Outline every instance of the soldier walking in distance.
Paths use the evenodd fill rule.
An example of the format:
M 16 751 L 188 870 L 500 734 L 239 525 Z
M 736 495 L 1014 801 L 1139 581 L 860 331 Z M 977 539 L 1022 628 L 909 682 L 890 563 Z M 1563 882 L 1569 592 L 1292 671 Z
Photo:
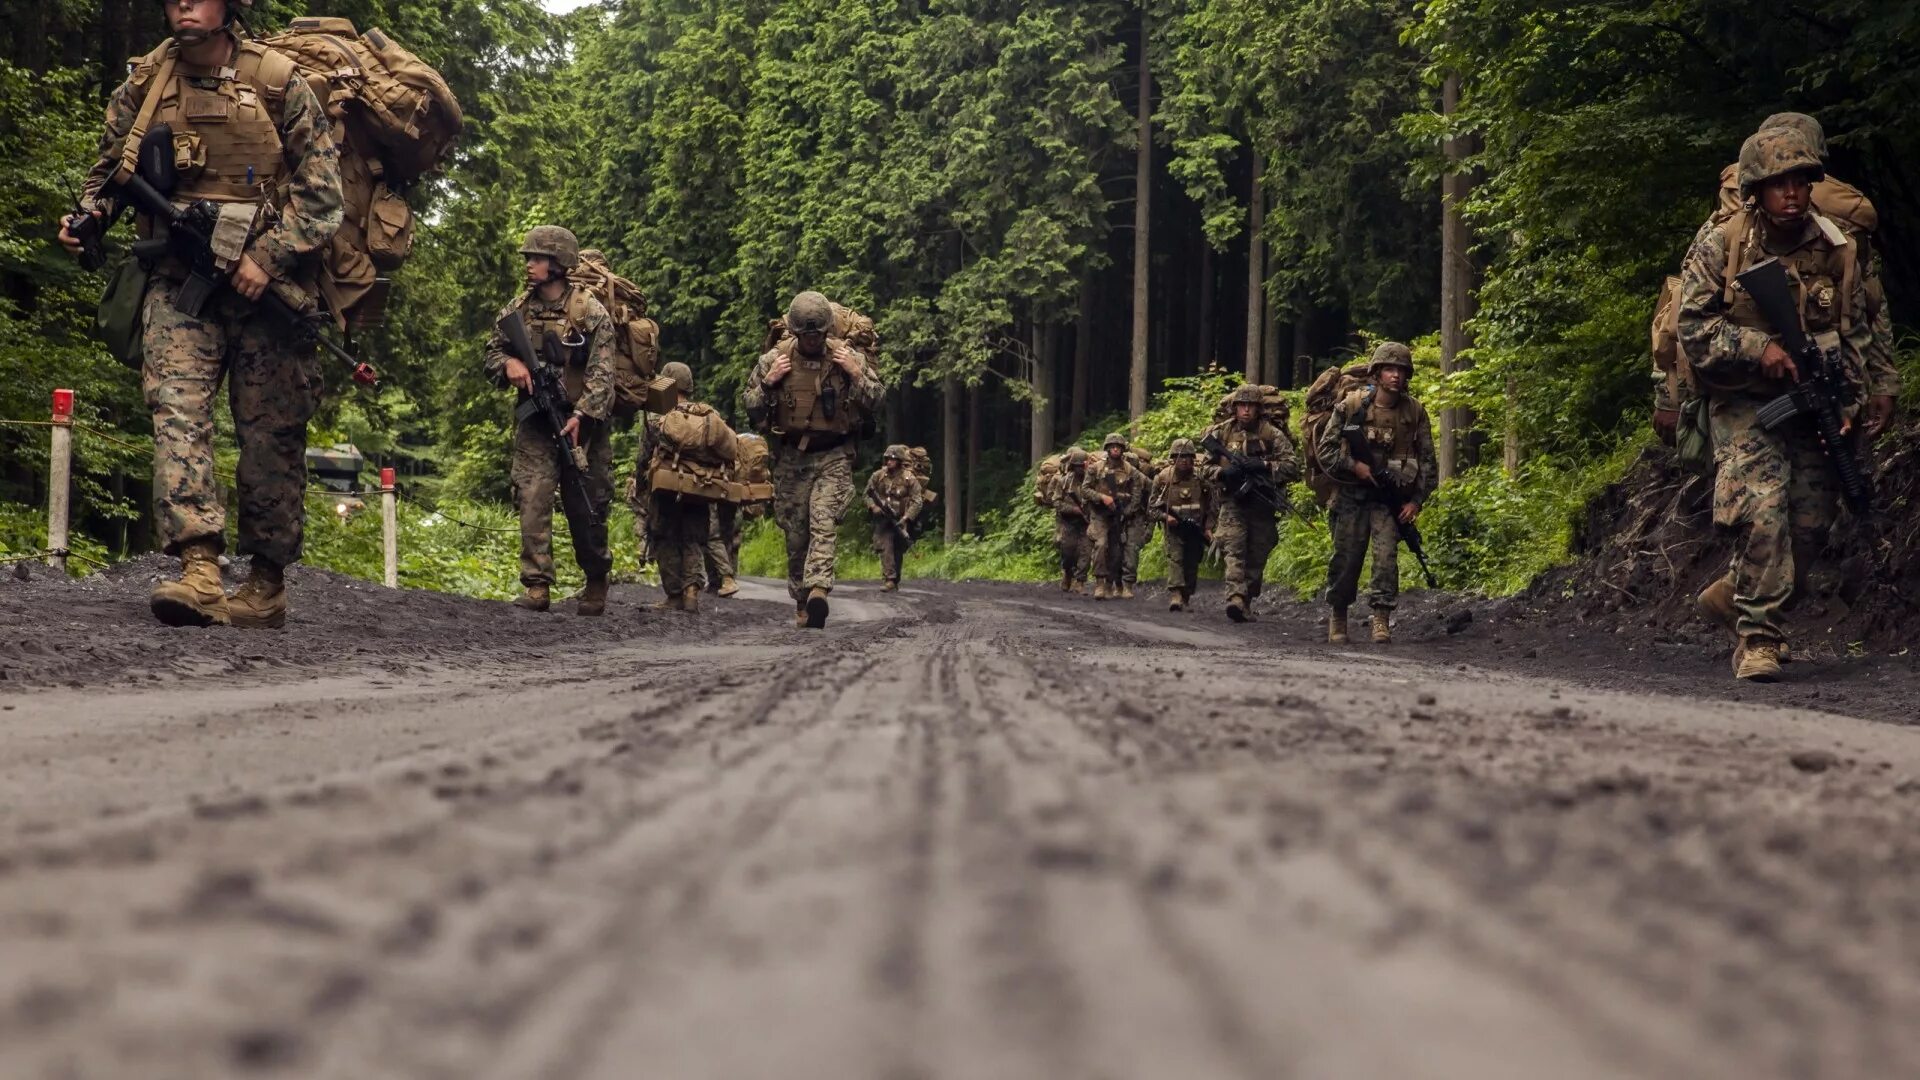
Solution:
M 1414 368 L 1410 351 L 1404 344 L 1389 341 L 1375 348 L 1368 370 L 1371 386 L 1350 392 L 1336 407 L 1315 448 L 1320 464 L 1337 486 L 1328 511 L 1334 549 L 1327 576 L 1327 599 L 1330 606 L 1328 641 L 1348 643 L 1347 611 L 1357 596 L 1358 580 L 1371 545 L 1372 565 L 1370 592 L 1372 641 L 1383 644 L 1391 641 L 1391 615 L 1397 603 L 1399 523 L 1412 523 L 1438 484 L 1438 468 L 1430 418 L 1423 406 L 1406 392 Z M 1412 497 L 1397 513 L 1380 499 L 1378 469 Z M 1358 427 L 1374 465 L 1355 460 L 1349 441 L 1349 430 Z
M 650 543 L 659 570 L 666 609 L 696 613 L 705 557 L 711 536 L 712 506 L 730 493 L 729 470 L 737 455 L 736 435 L 711 406 L 693 400 L 694 382 L 691 370 L 685 363 L 669 362 L 660 369 L 661 376 L 672 379 L 682 398 L 668 414 L 646 414 L 641 454 L 651 500 L 648 522 Z
M 1085 500 L 1091 497 L 1086 491 L 1089 454 L 1081 447 L 1072 447 L 1066 452 L 1058 472 L 1050 478 L 1043 477 L 1043 487 L 1036 497 L 1042 497 L 1055 513 L 1055 540 L 1062 573 L 1061 588 L 1063 592 L 1081 593 L 1089 572 L 1088 543 L 1089 515 Z
M 703 566 L 707 591 L 728 599 L 738 593 L 738 586 L 735 580 L 738 542 L 738 505 L 730 502 L 713 502 L 710 508 L 709 536 L 703 546 Z
M 1764 683 L 1778 678 L 1786 636 L 1780 613 L 1822 548 L 1837 514 L 1838 481 L 1815 427 L 1800 419 L 1767 431 L 1758 420 L 1759 407 L 1795 386 L 1796 365 L 1745 290 L 1735 288 L 1733 279 L 1744 268 L 1775 258 L 1787 267 L 1801 317 L 1801 331 L 1837 358 L 1848 392 L 1844 414 L 1853 423 L 1866 389 L 1866 358 L 1874 345 L 1865 280 L 1854 238 L 1813 206 L 1813 190 L 1825 174 L 1816 148 L 1794 127 L 1773 127 L 1750 136 L 1740 150 L 1737 175 L 1744 206 L 1730 217 L 1710 219 L 1699 231 L 1683 263 L 1679 293 L 1678 335 L 1706 400 L 1715 456 L 1714 523 L 1735 538 L 1731 570 L 1735 676 Z
M 1148 518 L 1161 524 L 1166 560 L 1170 611 L 1182 611 L 1190 604 L 1197 584 L 1198 567 L 1206 547 L 1212 543 L 1217 503 L 1208 480 L 1195 468 L 1196 449 L 1191 439 L 1179 438 L 1171 443 L 1169 464 L 1154 477 L 1148 501 Z
M 495 386 L 516 388 L 519 405 L 513 439 L 511 478 L 521 529 L 520 578 L 524 593 L 513 604 L 528 611 L 548 611 L 553 581 L 552 512 L 558 489 L 576 557 L 587 582 L 575 605 L 578 616 L 604 615 L 611 565 L 606 522 L 612 495 L 610 427 L 606 422 L 612 402 L 614 346 L 611 319 L 602 304 L 588 290 L 571 285 L 566 272 L 578 264 L 578 243 L 571 230 L 546 224 L 531 230 L 521 248 L 527 290 L 501 310 L 485 351 L 485 372 Z M 538 364 L 558 358 L 564 392 L 574 411 L 560 432 L 570 445 L 585 448 L 588 466 L 583 485 L 563 481 L 566 472 L 546 416 L 525 406 L 533 392 L 534 371 L 515 353 L 498 323 L 517 311 L 525 321 Z
M 1238 622 L 1254 619 L 1253 604 L 1263 590 L 1265 565 L 1277 540 L 1276 509 L 1254 498 L 1223 490 L 1217 492 L 1217 523 L 1213 532 L 1224 554 L 1228 618 Z M 1282 430 L 1261 417 L 1265 396 L 1258 385 L 1244 385 L 1236 389 L 1230 399 L 1231 416 L 1207 429 L 1206 436 L 1217 436 L 1227 451 L 1265 461 L 1276 490 L 1284 496 L 1285 486 L 1300 477 L 1300 467 L 1293 444 Z
M 864 494 L 873 525 L 873 543 L 881 562 L 884 592 L 897 590 L 902 564 L 913 537 L 912 530 L 922 507 L 923 489 L 919 476 L 907 467 L 909 456 L 907 448 L 896 444 L 886 448 L 882 466 L 870 476 Z
M 829 300 L 819 292 L 807 291 L 795 296 L 784 319 L 789 335 L 760 356 L 742 394 L 749 417 L 768 432 L 774 460 L 775 517 L 786 538 L 789 592 L 796 604 L 796 626 L 822 628 L 829 614 L 828 598 L 834 583 L 836 530 L 852 497 L 855 439 L 880 399 L 884 386 L 861 352 L 828 335 L 835 319 Z
M 322 106 L 287 58 L 235 32 L 235 0 L 175 0 L 164 5 L 172 38 L 129 66 L 130 74 L 109 99 L 98 158 L 85 183 L 84 204 L 94 217 L 108 217 L 107 184 L 134 174 L 144 134 L 169 127 L 176 147 L 193 147 L 170 196 L 178 204 L 206 199 L 220 208 L 215 249 L 229 275 L 222 290 L 197 311 L 180 310 L 189 269 L 171 254 L 156 261 L 141 310 L 142 382 L 154 425 L 154 518 L 163 550 L 182 559 L 181 577 L 156 586 L 149 601 L 154 615 L 168 625 L 281 627 L 288 611 L 284 569 L 299 559 L 303 548 L 306 423 L 317 407 L 321 378 L 313 347 L 255 304 L 269 288 L 299 310 L 314 307 L 316 260 L 342 222 L 342 192 L 335 137 Z M 240 454 L 236 475 L 238 553 L 251 556 L 250 577 L 229 599 L 217 564 L 225 542 L 226 513 L 215 481 L 212 439 L 216 397 L 225 377 Z M 64 222 L 58 238 L 74 253 L 83 247 Z M 141 213 L 143 236 L 157 226 Z
M 1128 456 L 1128 442 L 1123 434 L 1116 432 L 1108 435 L 1103 444 L 1103 458 L 1088 468 L 1083 487 L 1085 494 L 1082 505 L 1089 513 L 1088 534 L 1093 547 L 1093 572 L 1096 579 L 1094 594 L 1095 600 L 1131 598 L 1133 594 L 1125 582 L 1125 550 L 1129 524 L 1145 504 L 1148 481 Z

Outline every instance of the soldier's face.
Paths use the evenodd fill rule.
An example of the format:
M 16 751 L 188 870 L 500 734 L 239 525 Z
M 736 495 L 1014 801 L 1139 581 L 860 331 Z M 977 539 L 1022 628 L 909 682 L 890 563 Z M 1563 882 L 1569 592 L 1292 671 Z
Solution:
M 543 255 L 528 255 L 525 262 L 525 272 L 527 283 L 531 286 L 538 286 L 544 284 L 554 276 L 556 268 L 551 258 Z
M 1192 474 L 1195 458 L 1190 455 L 1179 455 L 1172 459 L 1176 474 L 1184 479 Z
M 164 6 L 171 30 L 217 30 L 224 24 L 226 15 L 226 0 L 167 0 Z
M 887 458 L 885 461 L 885 467 L 890 472 L 897 472 L 902 466 L 902 461 L 897 458 Z
M 1232 407 L 1235 420 L 1244 425 L 1251 424 L 1256 417 L 1257 406 L 1249 402 L 1235 402 Z
M 807 331 L 796 335 L 797 342 L 801 351 L 809 355 L 818 355 L 824 351 L 827 334 L 823 331 Z
M 1382 388 L 1394 393 L 1399 393 L 1405 390 L 1408 383 L 1408 373 L 1406 369 L 1395 366 L 1390 366 L 1379 369 L 1375 382 Z
M 1763 209 L 1771 216 L 1779 220 L 1796 221 L 1804 216 L 1810 204 L 1812 185 L 1809 173 L 1795 172 L 1763 181 L 1759 187 L 1759 196 Z

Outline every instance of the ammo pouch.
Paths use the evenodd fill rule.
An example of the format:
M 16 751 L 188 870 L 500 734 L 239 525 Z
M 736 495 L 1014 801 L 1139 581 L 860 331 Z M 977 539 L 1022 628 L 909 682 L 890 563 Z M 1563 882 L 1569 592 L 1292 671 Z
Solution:
M 142 311 L 151 269 L 137 257 L 128 255 L 112 273 L 103 292 L 94 320 L 94 332 L 116 361 L 135 370 L 143 368 Z
M 1676 459 L 1683 469 L 1696 475 L 1708 476 L 1714 473 L 1714 448 L 1710 426 L 1708 402 L 1706 398 L 1695 396 L 1682 403 L 1675 441 Z
M 413 242 L 413 213 L 408 203 L 383 183 L 375 183 L 364 229 L 368 255 L 376 268 L 390 271 L 398 268 L 409 256 Z

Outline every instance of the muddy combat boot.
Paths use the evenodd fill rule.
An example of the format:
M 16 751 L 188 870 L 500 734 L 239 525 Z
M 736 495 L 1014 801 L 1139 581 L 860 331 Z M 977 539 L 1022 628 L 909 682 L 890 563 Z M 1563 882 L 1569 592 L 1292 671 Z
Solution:
M 1390 613 L 1383 609 L 1374 609 L 1371 618 L 1371 632 L 1373 644 L 1391 644 L 1392 638 L 1390 623 Z
M 283 568 L 255 556 L 250 577 L 228 601 L 228 614 L 231 625 L 248 628 L 278 628 L 284 626 L 287 609 L 287 597 Z
M 1730 579 L 1722 575 L 1696 596 L 1696 606 L 1702 616 L 1731 632 L 1735 631 L 1737 614 L 1734 604 L 1734 588 Z
M 1134 593 L 1130 584 L 1123 582 L 1119 586 L 1118 599 L 1134 599 Z
M 656 607 L 661 610 L 683 610 L 684 594 L 680 592 L 666 593 Z
M 689 585 L 683 588 L 681 596 L 681 602 L 678 609 L 688 614 L 697 613 L 700 589 L 697 585 Z
M 794 624 L 796 628 L 805 628 L 807 621 L 807 613 L 804 601 L 799 601 L 797 605 L 794 617 Z
M 1170 597 L 1168 607 L 1168 611 L 1178 612 L 1184 610 L 1186 602 L 1185 596 L 1183 590 L 1176 589 L 1170 591 Z
M 576 601 L 576 616 L 598 617 L 604 615 L 608 589 L 608 581 L 604 578 L 589 579 Z
M 229 602 L 223 588 L 218 560 L 218 547 L 211 541 L 198 541 L 183 546 L 179 554 L 183 565 L 178 580 L 163 582 L 156 586 L 150 597 L 150 608 L 155 617 L 169 626 L 207 626 L 229 623 Z
M 829 613 L 828 589 L 815 587 L 810 590 L 804 606 L 805 627 L 817 629 L 824 627 Z
M 1348 615 L 1346 609 L 1337 609 L 1329 614 L 1327 643 L 1344 645 L 1350 643 L 1348 627 Z
M 1744 641 L 1736 647 L 1733 656 L 1733 667 L 1736 678 L 1743 681 L 1770 683 L 1776 681 L 1781 673 L 1778 655 L 1779 643 L 1756 639 L 1751 641 Z
M 735 596 L 739 591 L 738 585 L 733 576 L 723 576 L 716 594 L 722 598 L 729 598 Z
M 881 592 L 894 592 L 898 590 L 898 582 L 895 580 L 885 580 L 881 588 Z
M 1063 571 L 1060 583 L 1060 591 L 1070 594 L 1073 590 L 1073 579 L 1070 571 Z
M 1077 595 L 1084 595 L 1086 591 L 1085 581 L 1075 579 L 1071 581 L 1070 586 L 1068 590 L 1070 594 Z
M 1226 608 L 1226 613 L 1230 620 L 1237 623 L 1245 622 L 1248 617 L 1248 607 L 1246 598 L 1237 594 L 1229 596 Z
M 524 587 L 523 594 L 512 602 L 514 607 L 535 612 L 547 612 L 550 606 L 550 591 L 547 585 L 529 585 Z

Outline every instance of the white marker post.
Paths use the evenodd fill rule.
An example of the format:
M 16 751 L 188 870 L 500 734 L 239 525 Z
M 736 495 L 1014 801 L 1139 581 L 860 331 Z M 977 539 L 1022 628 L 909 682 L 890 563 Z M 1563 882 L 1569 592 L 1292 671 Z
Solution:
M 52 394 L 51 441 L 49 464 L 48 529 L 49 566 L 63 574 L 67 569 L 71 483 L 71 448 L 74 393 L 69 389 L 55 389 Z
M 395 487 L 396 473 L 394 468 L 381 468 L 380 475 L 382 512 L 384 581 L 386 587 L 397 588 L 397 496 Z

